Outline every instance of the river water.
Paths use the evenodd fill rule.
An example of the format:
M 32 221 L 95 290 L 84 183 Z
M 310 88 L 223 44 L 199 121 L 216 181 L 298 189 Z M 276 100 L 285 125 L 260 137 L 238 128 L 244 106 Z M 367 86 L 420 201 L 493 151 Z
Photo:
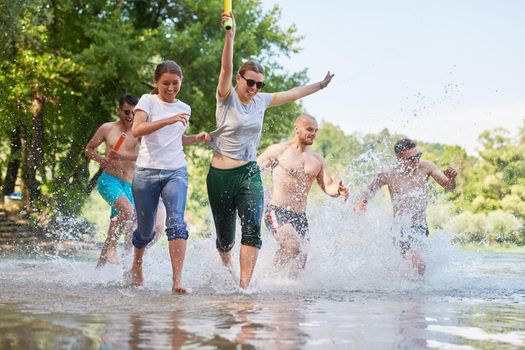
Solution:
M 167 248 L 162 242 L 145 253 L 145 286 L 138 289 L 124 284 L 123 274 L 129 266 L 131 257 L 123 253 L 121 264 L 95 270 L 98 251 L 85 250 L 69 256 L 39 252 L 13 255 L 3 253 L 0 264 L 0 349 L 427 349 L 510 349 L 525 348 L 525 258 L 518 254 L 473 253 L 462 251 L 451 243 L 451 234 L 437 231 L 422 248 L 427 265 L 425 276 L 420 279 L 392 243 L 380 213 L 371 211 L 363 217 L 347 217 L 332 210 L 310 212 L 311 243 L 307 267 L 298 277 L 276 270 L 272 263 L 276 245 L 267 232 L 251 286 L 248 291 L 240 291 L 229 273 L 220 266 L 213 238 L 190 238 L 183 280 L 192 293 L 183 296 L 171 294 L 171 271 Z

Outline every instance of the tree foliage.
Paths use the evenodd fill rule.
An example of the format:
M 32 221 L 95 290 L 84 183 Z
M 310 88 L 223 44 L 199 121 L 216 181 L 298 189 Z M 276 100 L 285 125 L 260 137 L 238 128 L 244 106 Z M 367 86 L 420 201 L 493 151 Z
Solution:
M 88 160 L 83 155 L 84 146 L 97 128 L 103 123 L 114 119 L 118 97 L 126 92 L 140 95 L 151 92 L 154 66 L 165 59 L 173 59 L 182 66 L 184 77 L 180 98 L 192 106 L 191 132 L 215 128 L 215 94 L 224 34 L 220 24 L 221 1 L 137 1 L 117 0 L 57 1 L 49 2 L 41 0 L 12 2 L 0 0 L 1 20 L 0 84 L 5 88 L 0 90 L 0 124 L 2 136 L 0 144 L 0 177 L 5 180 L 14 175 L 22 186 L 27 211 L 34 212 L 50 211 L 63 214 L 77 214 L 88 194 L 89 174 Z M 298 51 L 297 44 L 301 38 L 294 26 L 282 29 L 277 24 L 280 14 L 278 6 L 266 13 L 258 0 L 236 3 L 235 11 L 238 27 L 235 50 L 235 67 L 248 58 L 259 59 L 267 68 L 266 78 L 270 90 L 276 91 L 290 88 L 306 81 L 306 72 L 285 73 L 276 61 L 278 55 L 290 55 Z M 267 127 L 273 131 L 264 133 L 263 144 L 269 144 L 288 132 L 290 123 L 300 109 L 300 104 L 292 104 L 267 112 Z M 209 157 L 209 153 L 196 147 L 189 149 L 188 155 L 197 166 L 205 166 L 206 162 L 198 157 Z M 195 181 L 203 186 L 204 176 L 196 176 Z

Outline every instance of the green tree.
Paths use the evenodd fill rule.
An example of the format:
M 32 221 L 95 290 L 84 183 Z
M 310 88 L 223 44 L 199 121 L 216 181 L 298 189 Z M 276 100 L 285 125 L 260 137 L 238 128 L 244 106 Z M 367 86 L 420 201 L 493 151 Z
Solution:
M 12 178 L 19 177 L 28 213 L 46 211 L 61 214 L 78 214 L 94 180 L 82 151 L 84 146 L 99 125 L 115 118 L 116 100 L 124 93 L 142 94 L 151 91 L 154 65 L 165 59 L 173 59 L 181 65 L 185 76 L 180 98 L 192 106 L 192 123 L 189 132 L 215 129 L 215 93 L 224 34 L 219 21 L 222 1 L 144 1 L 120 0 L 106 1 L 90 0 L 79 2 L 58 0 L 50 3 L 42 0 L 13 2 L 1 1 L 2 51 L 0 55 L 0 84 L 8 89 L 0 89 L 0 153 L 1 185 L 13 183 Z M 306 82 L 306 70 L 287 74 L 277 62 L 276 57 L 282 55 L 289 56 L 297 52 L 301 37 L 294 26 L 282 29 L 277 25 L 280 15 L 278 6 L 265 13 L 259 1 L 241 1 L 235 8 L 238 28 L 235 51 L 235 67 L 247 59 L 258 59 L 265 67 L 269 91 L 285 90 Z M 292 120 L 301 111 L 301 104 L 294 103 L 271 110 L 267 113 L 262 147 L 279 140 L 288 134 Z M 204 188 L 204 175 L 210 153 L 201 147 L 191 147 L 186 151 L 194 166 L 199 168 L 192 180 L 196 188 Z M 205 202 L 204 190 L 191 197 L 192 205 Z

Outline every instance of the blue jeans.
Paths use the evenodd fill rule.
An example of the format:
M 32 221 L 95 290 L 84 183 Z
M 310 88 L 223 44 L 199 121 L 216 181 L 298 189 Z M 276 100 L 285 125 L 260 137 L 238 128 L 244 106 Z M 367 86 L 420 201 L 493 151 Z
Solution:
M 133 245 L 138 248 L 142 248 L 146 247 L 148 243 L 152 241 L 155 235 L 154 229 L 157 209 L 160 195 L 162 197 L 166 210 L 166 233 L 169 241 L 177 239 L 188 239 L 188 233 L 186 225 L 184 221 L 184 212 L 185 208 L 188 184 L 188 175 L 186 167 L 175 170 L 165 170 L 137 167 L 135 171 L 132 187 L 137 216 L 137 228 L 133 234 Z

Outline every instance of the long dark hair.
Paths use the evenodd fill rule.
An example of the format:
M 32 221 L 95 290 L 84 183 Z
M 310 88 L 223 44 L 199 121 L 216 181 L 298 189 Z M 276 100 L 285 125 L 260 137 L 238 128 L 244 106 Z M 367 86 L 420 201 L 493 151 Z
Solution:
M 155 82 L 158 82 L 163 73 L 170 73 L 174 74 L 178 76 L 182 79 L 183 77 L 182 71 L 179 65 L 175 62 L 171 60 L 167 60 L 157 65 L 155 70 L 154 77 Z M 158 94 L 158 90 L 156 86 L 151 93 L 152 94 Z

